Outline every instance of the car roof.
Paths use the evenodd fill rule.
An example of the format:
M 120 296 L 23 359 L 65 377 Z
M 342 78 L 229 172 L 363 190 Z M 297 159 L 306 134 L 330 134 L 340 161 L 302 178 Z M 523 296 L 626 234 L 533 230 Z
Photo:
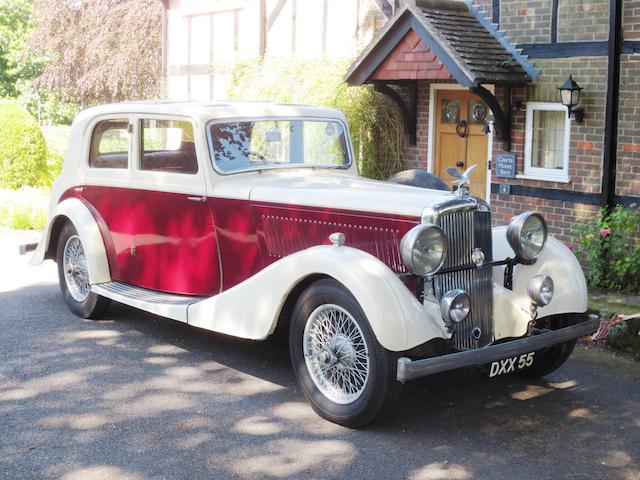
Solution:
M 175 115 L 184 116 L 204 121 L 220 119 L 229 119 L 273 116 L 278 117 L 297 117 L 338 118 L 344 120 L 344 115 L 338 110 L 325 107 L 291 104 L 283 104 L 263 102 L 228 102 L 180 100 L 148 100 L 146 101 L 135 101 L 107 104 L 89 108 L 79 113 L 74 123 L 79 123 L 101 115 L 132 114 Z

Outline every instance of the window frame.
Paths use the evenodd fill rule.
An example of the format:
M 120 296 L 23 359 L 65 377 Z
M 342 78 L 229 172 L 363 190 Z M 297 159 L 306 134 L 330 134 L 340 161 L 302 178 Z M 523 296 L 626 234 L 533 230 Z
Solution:
M 210 120 L 205 124 L 208 152 L 210 163 L 215 171 L 221 175 L 232 175 L 247 172 L 252 172 L 268 170 L 311 168 L 316 169 L 331 169 L 348 170 L 353 164 L 353 149 L 350 136 L 349 131 L 345 122 L 339 118 L 330 117 L 302 116 L 248 116 L 242 117 L 219 118 Z M 211 126 L 215 124 L 219 124 L 235 122 L 280 121 L 297 121 L 295 120 L 309 121 L 336 122 L 340 124 L 344 131 L 348 163 L 341 165 L 328 165 L 306 164 L 302 163 L 296 164 L 291 163 L 282 165 L 266 165 L 240 169 L 232 171 L 224 171 L 219 168 L 215 161 L 213 147 L 213 141 L 211 133 Z
M 571 122 L 567 115 L 567 109 L 562 103 L 552 102 L 527 102 L 526 107 L 525 132 L 524 165 L 524 174 L 516 176 L 518 178 L 531 179 L 556 182 L 569 183 L 571 180 L 568 174 L 568 170 L 570 155 L 571 133 Z M 564 113 L 565 123 L 563 153 L 563 169 L 558 169 L 544 168 L 532 166 L 533 140 L 533 116 L 535 111 L 559 111 Z
M 172 117 L 168 116 L 161 118 L 151 115 L 146 116 L 140 116 L 135 119 L 137 130 L 136 134 L 137 148 L 137 153 L 136 170 L 140 172 L 155 172 L 165 174 L 194 176 L 199 174 L 201 169 L 197 156 L 197 147 L 195 152 L 196 160 L 196 171 L 192 172 L 146 169 L 142 169 L 142 161 L 144 153 L 144 128 L 143 124 L 145 120 L 165 121 L 169 121 L 187 123 L 192 127 L 192 134 L 194 141 L 194 146 L 195 148 L 196 130 L 194 123 L 191 119 Z
M 185 115 L 168 113 L 133 113 L 129 114 L 130 121 L 133 126 L 132 141 L 132 150 L 131 173 L 129 184 L 131 188 L 154 191 L 161 191 L 171 193 L 204 196 L 207 190 L 204 164 L 200 154 L 200 131 L 197 127 L 198 123 L 194 118 Z M 141 155 L 141 127 L 143 119 L 170 120 L 186 121 L 192 124 L 194 131 L 194 140 L 198 165 L 198 172 L 194 174 L 148 170 L 140 169 Z

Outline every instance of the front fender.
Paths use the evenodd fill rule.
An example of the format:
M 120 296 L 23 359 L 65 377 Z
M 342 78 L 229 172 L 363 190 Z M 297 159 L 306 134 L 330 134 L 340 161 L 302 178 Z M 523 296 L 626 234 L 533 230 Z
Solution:
M 584 313 L 587 309 L 587 288 L 585 278 L 579 262 L 571 251 L 560 241 L 550 236 L 544 249 L 533 265 L 515 265 L 513 273 L 513 289 L 509 290 L 502 287 L 504 280 L 504 267 L 494 267 L 494 329 L 496 339 L 511 337 L 519 337 L 526 334 L 528 323 L 531 319 L 530 313 L 531 301 L 527 291 L 527 285 L 531 278 L 539 274 L 545 274 L 551 277 L 554 283 L 554 296 L 550 304 L 538 310 L 538 318 L 567 313 Z M 509 257 L 513 258 L 515 254 L 506 240 L 506 226 L 493 229 L 493 259 L 499 260 Z
M 46 224 L 42 237 L 30 261 L 30 265 L 41 265 L 52 241 L 51 234 L 56 221 L 63 217 L 68 218 L 72 223 L 77 231 L 83 246 L 88 263 L 89 279 L 91 284 L 110 282 L 111 278 L 107 254 L 98 224 L 88 207 L 78 198 L 68 198 L 56 205 Z
M 403 351 L 426 342 L 436 337 L 449 338 L 437 304 L 428 302 L 423 306 L 386 265 L 368 253 L 346 246 L 316 246 L 288 256 L 267 267 L 244 282 L 218 295 L 189 306 L 188 311 L 188 323 L 195 326 L 231 335 L 253 339 L 265 339 L 274 329 L 284 303 L 292 289 L 301 281 L 311 275 L 319 274 L 331 277 L 343 284 L 360 304 L 380 344 L 390 351 Z

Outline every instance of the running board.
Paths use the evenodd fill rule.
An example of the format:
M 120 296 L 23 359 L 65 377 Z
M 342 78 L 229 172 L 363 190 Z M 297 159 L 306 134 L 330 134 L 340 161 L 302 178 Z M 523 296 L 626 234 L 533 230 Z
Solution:
M 187 310 L 189 305 L 196 303 L 204 299 L 204 297 L 198 297 L 163 293 L 130 285 L 122 282 L 108 282 L 92 285 L 91 290 L 99 295 L 130 306 L 161 316 L 187 323 Z

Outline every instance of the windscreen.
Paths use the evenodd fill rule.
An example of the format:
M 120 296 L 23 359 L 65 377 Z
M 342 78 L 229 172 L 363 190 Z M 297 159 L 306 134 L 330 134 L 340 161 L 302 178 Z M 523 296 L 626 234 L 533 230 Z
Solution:
M 277 167 L 299 167 L 303 166 L 338 167 L 350 165 L 345 131 L 341 122 L 333 120 L 289 119 L 262 119 L 258 120 L 212 123 L 209 127 L 211 155 L 216 168 L 223 173 L 227 173 L 244 170 Z

